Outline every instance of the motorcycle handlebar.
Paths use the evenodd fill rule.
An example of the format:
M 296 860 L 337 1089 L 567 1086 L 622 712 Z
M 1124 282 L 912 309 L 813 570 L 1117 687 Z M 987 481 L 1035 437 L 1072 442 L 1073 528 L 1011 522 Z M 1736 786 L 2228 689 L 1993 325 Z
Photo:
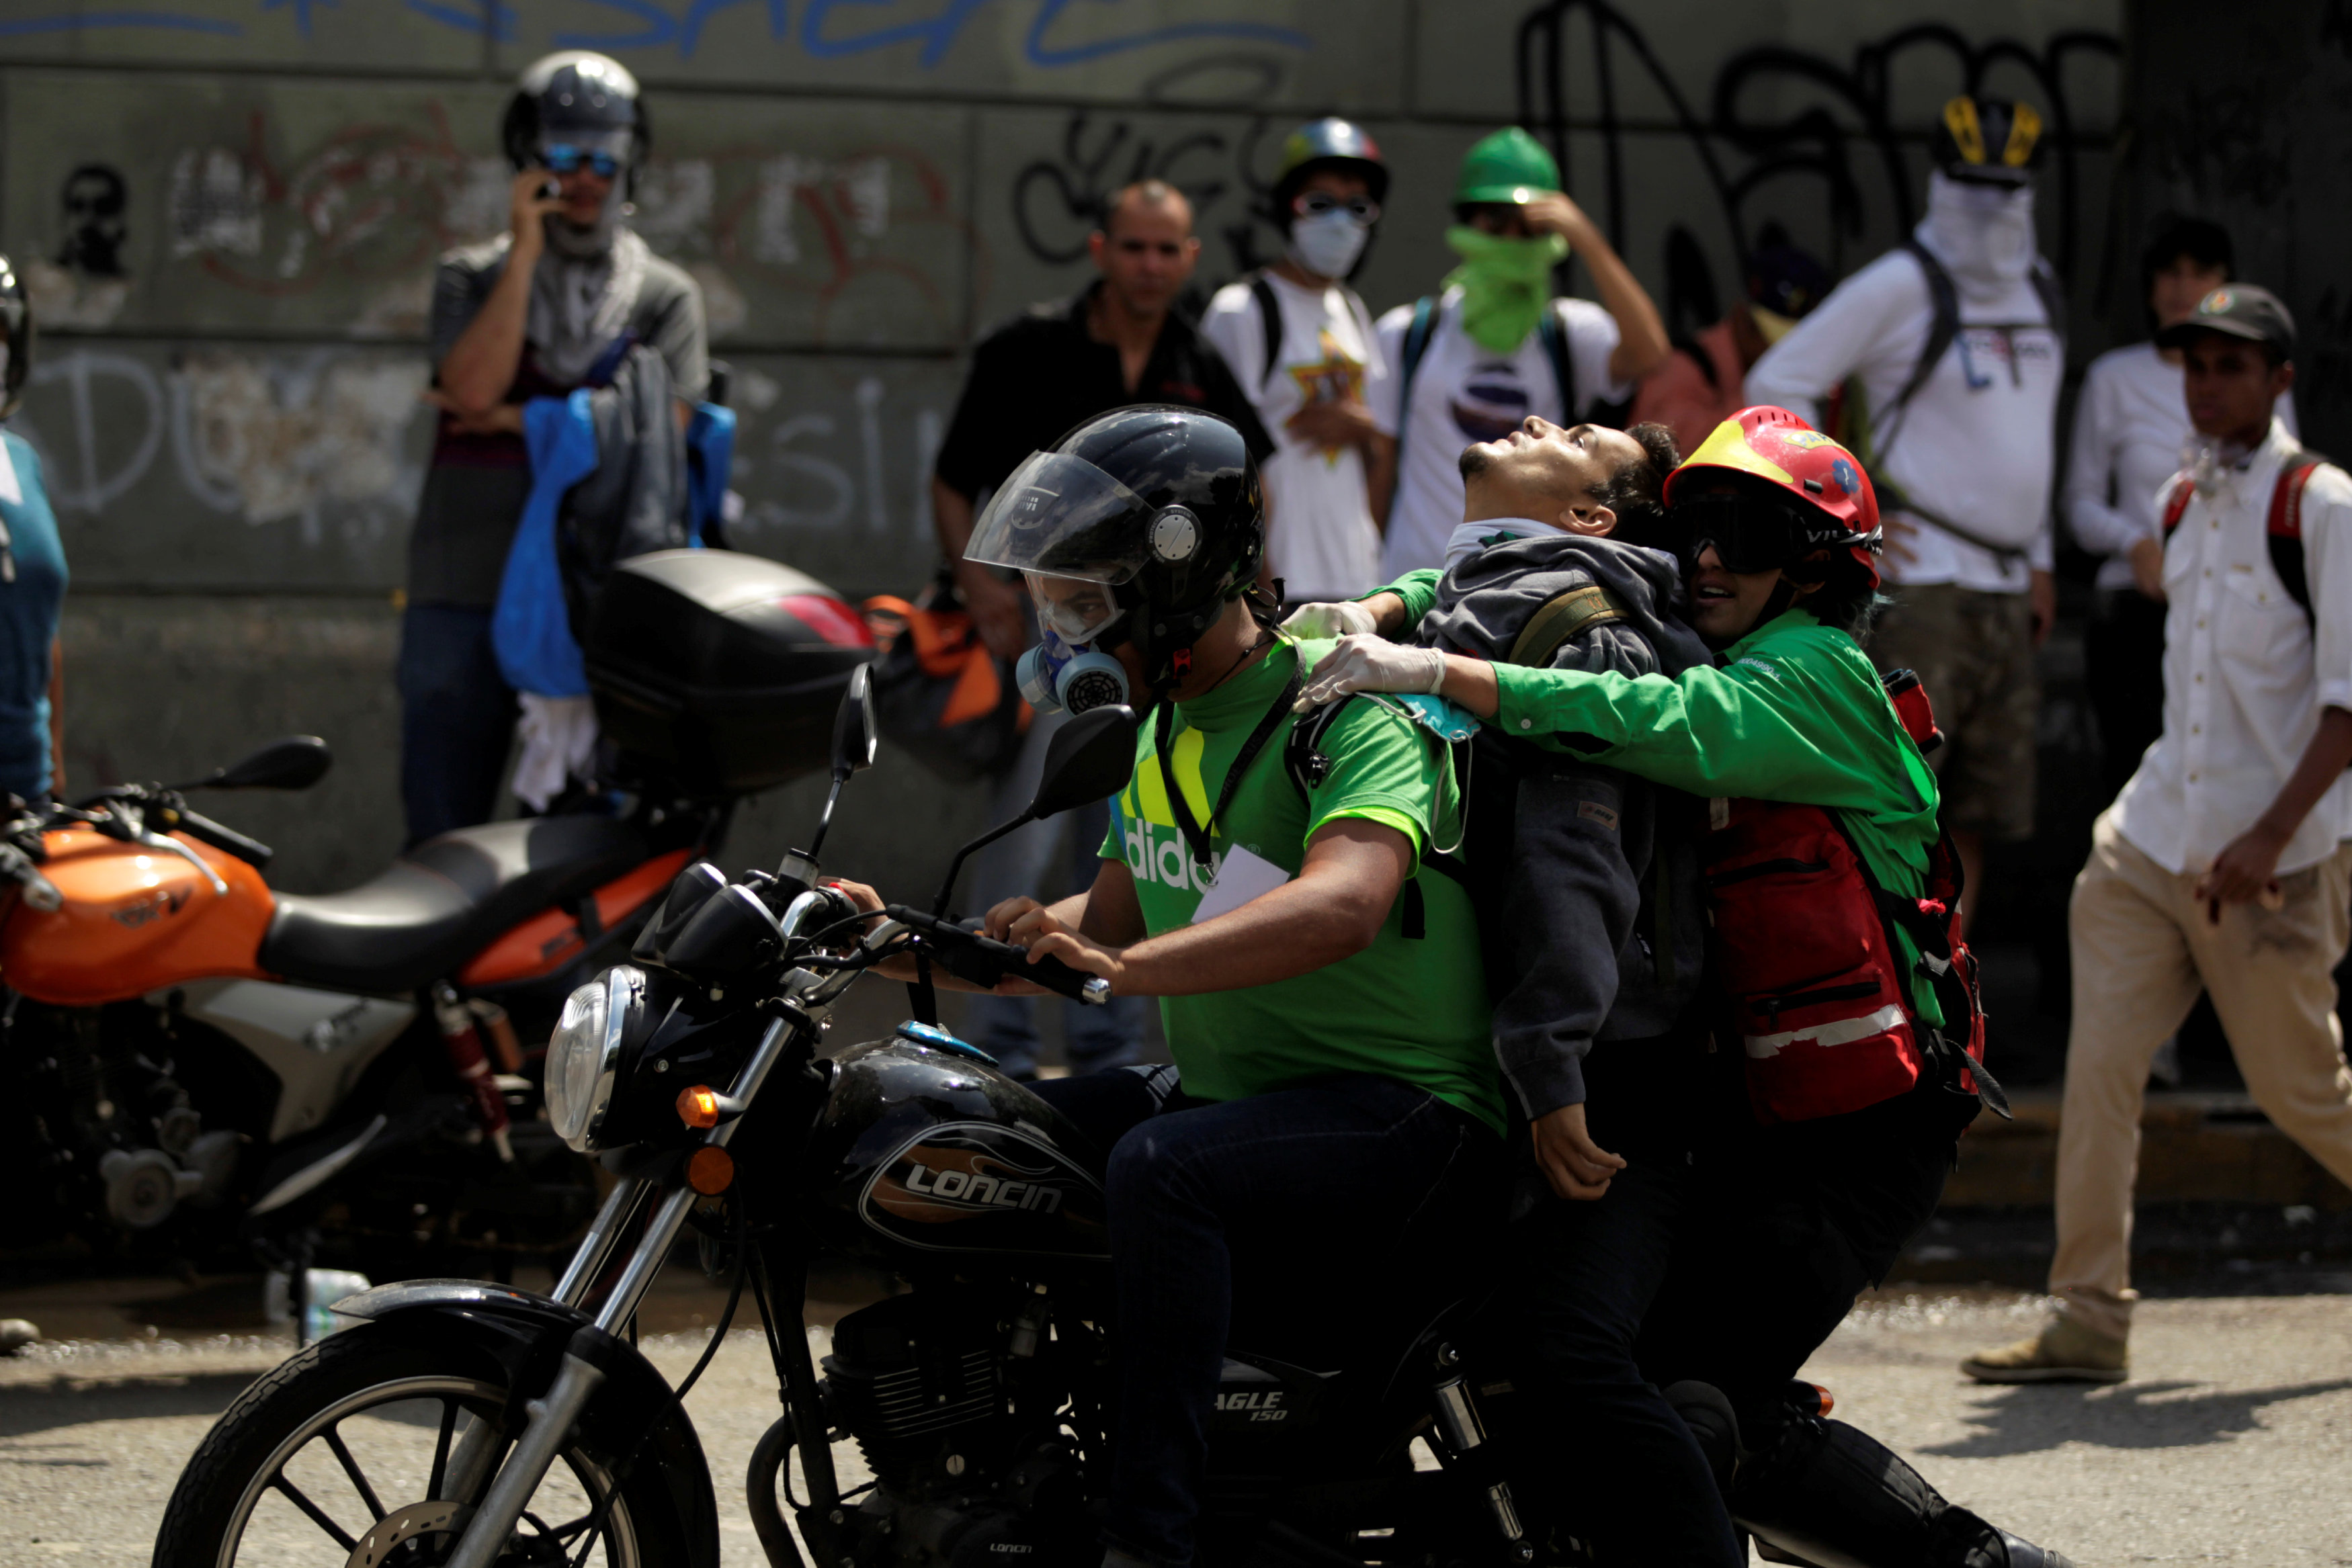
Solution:
M 1088 1005 L 1105 1005 L 1111 996 L 1109 982 L 1049 956 L 1031 963 L 1026 949 L 988 937 L 971 925 L 959 925 L 899 904 L 887 905 L 886 915 L 922 933 L 935 943 L 942 967 L 970 983 L 992 988 L 1006 977 L 1030 981 L 1048 990 Z
M 212 847 L 243 861 L 257 869 L 266 869 L 274 853 L 272 848 L 200 814 L 182 808 L 177 813 L 176 830 Z

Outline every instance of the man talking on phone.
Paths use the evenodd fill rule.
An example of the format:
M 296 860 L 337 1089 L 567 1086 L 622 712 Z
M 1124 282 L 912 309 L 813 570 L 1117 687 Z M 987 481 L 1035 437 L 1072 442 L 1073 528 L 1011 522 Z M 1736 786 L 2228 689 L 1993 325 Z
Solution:
M 683 269 L 656 256 L 627 224 L 629 198 L 651 145 L 651 128 L 634 77 L 615 60 L 575 50 L 546 57 L 524 70 L 505 112 L 501 141 L 514 168 L 508 233 L 442 256 L 435 281 L 429 333 L 436 373 L 428 398 L 441 413 L 413 535 L 397 683 L 402 701 L 402 789 L 409 844 L 491 818 L 519 709 L 492 650 L 490 621 L 509 549 L 530 486 L 522 405 L 602 381 L 632 342 L 654 348 L 666 362 L 681 416 L 706 395 L 709 378 L 703 308 L 698 286 Z

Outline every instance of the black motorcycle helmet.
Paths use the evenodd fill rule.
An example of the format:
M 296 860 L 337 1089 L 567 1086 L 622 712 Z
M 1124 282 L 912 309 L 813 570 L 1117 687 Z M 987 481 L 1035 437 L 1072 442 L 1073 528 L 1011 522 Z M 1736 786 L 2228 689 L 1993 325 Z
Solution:
M 32 305 L 22 279 L 5 255 L 0 255 L 0 340 L 4 340 L 8 353 L 5 375 L 0 377 L 0 420 L 16 413 L 28 379 L 35 346 L 36 333 Z
M 615 60 L 598 53 L 574 50 L 546 56 L 523 70 L 505 111 L 501 131 L 503 149 L 517 172 L 531 166 L 543 141 L 570 134 L 602 140 L 622 132 L 631 137 L 625 187 L 630 196 L 651 145 L 652 131 L 639 87 L 634 76 Z
M 1166 689 L 1187 672 L 1191 646 L 1255 582 L 1264 556 L 1265 523 L 1258 466 L 1236 426 L 1214 414 L 1181 406 L 1148 404 L 1121 408 L 1080 424 L 1047 451 L 1034 453 L 997 489 L 973 529 L 965 559 L 1024 572 L 1044 622 L 1066 642 L 1107 648 L 1132 642 L 1153 689 Z

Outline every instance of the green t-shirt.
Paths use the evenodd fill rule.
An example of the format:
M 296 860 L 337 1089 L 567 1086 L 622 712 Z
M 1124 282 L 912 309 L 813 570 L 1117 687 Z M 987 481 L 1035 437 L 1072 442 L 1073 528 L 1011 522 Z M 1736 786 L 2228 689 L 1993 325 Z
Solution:
M 1502 1130 L 1503 1112 L 1474 911 L 1462 886 L 1445 874 L 1418 875 L 1418 864 L 1370 947 L 1343 961 L 1276 984 L 1161 1000 L 1163 1021 L 1186 1092 L 1213 1101 L 1237 1099 L 1340 1075 L 1375 1075 L 1414 1085 Z M 1212 693 L 1177 707 L 1170 762 L 1196 821 L 1207 826 L 1221 876 L 1234 844 L 1295 878 L 1312 834 L 1335 818 L 1363 817 L 1406 832 L 1419 852 L 1451 846 L 1459 831 L 1460 802 L 1446 747 L 1408 718 L 1374 700 L 1350 702 L 1319 743 L 1333 767 L 1304 800 L 1282 761 L 1291 719 L 1286 713 L 1249 768 L 1222 821 L 1208 820 L 1237 755 L 1303 658 L 1308 668 L 1331 643 L 1285 643 Z M 1146 928 L 1153 936 L 1191 924 L 1204 894 L 1168 799 L 1150 719 L 1139 737 L 1137 770 L 1115 801 L 1102 854 L 1129 867 Z M 1406 910 L 1419 897 L 1422 935 L 1405 936 Z
M 1801 609 L 1790 609 L 1722 652 L 1716 665 L 1696 666 L 1673 678 L 1495 665 L 1499 710 L 1488 722 L 1497 729 L 1696 795 L 1798 802 L 1836 809 L 1879 885 L 1898 895 L 1917 896 L 1938 831 L 1937 779 L 1894 711 L 1874 667 L 1853 638 Z M 1385 589 L 1404 600 L 1411 619 L 1425 613 L 1433 601 L 1438 573 L 1415 571 Z M 1931 1024 L 1945 1021 L 1931 982 L 1916 974 L 1917 955 L 1908 936 L 1898 929 L 1895 938 L 1914 973 L 1914 1005 Z

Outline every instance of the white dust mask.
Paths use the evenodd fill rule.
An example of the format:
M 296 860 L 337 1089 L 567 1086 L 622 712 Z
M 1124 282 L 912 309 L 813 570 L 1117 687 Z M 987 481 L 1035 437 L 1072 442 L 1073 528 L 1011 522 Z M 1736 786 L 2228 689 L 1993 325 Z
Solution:
M 1328 212 L 1297 217 L 1291 225 L 1289 244 L 1290 256 L 1307 270 L 1324 278 L 1339 279 L 1347 277 L 1368 243 L 1370 230 L 1342 206 Z

